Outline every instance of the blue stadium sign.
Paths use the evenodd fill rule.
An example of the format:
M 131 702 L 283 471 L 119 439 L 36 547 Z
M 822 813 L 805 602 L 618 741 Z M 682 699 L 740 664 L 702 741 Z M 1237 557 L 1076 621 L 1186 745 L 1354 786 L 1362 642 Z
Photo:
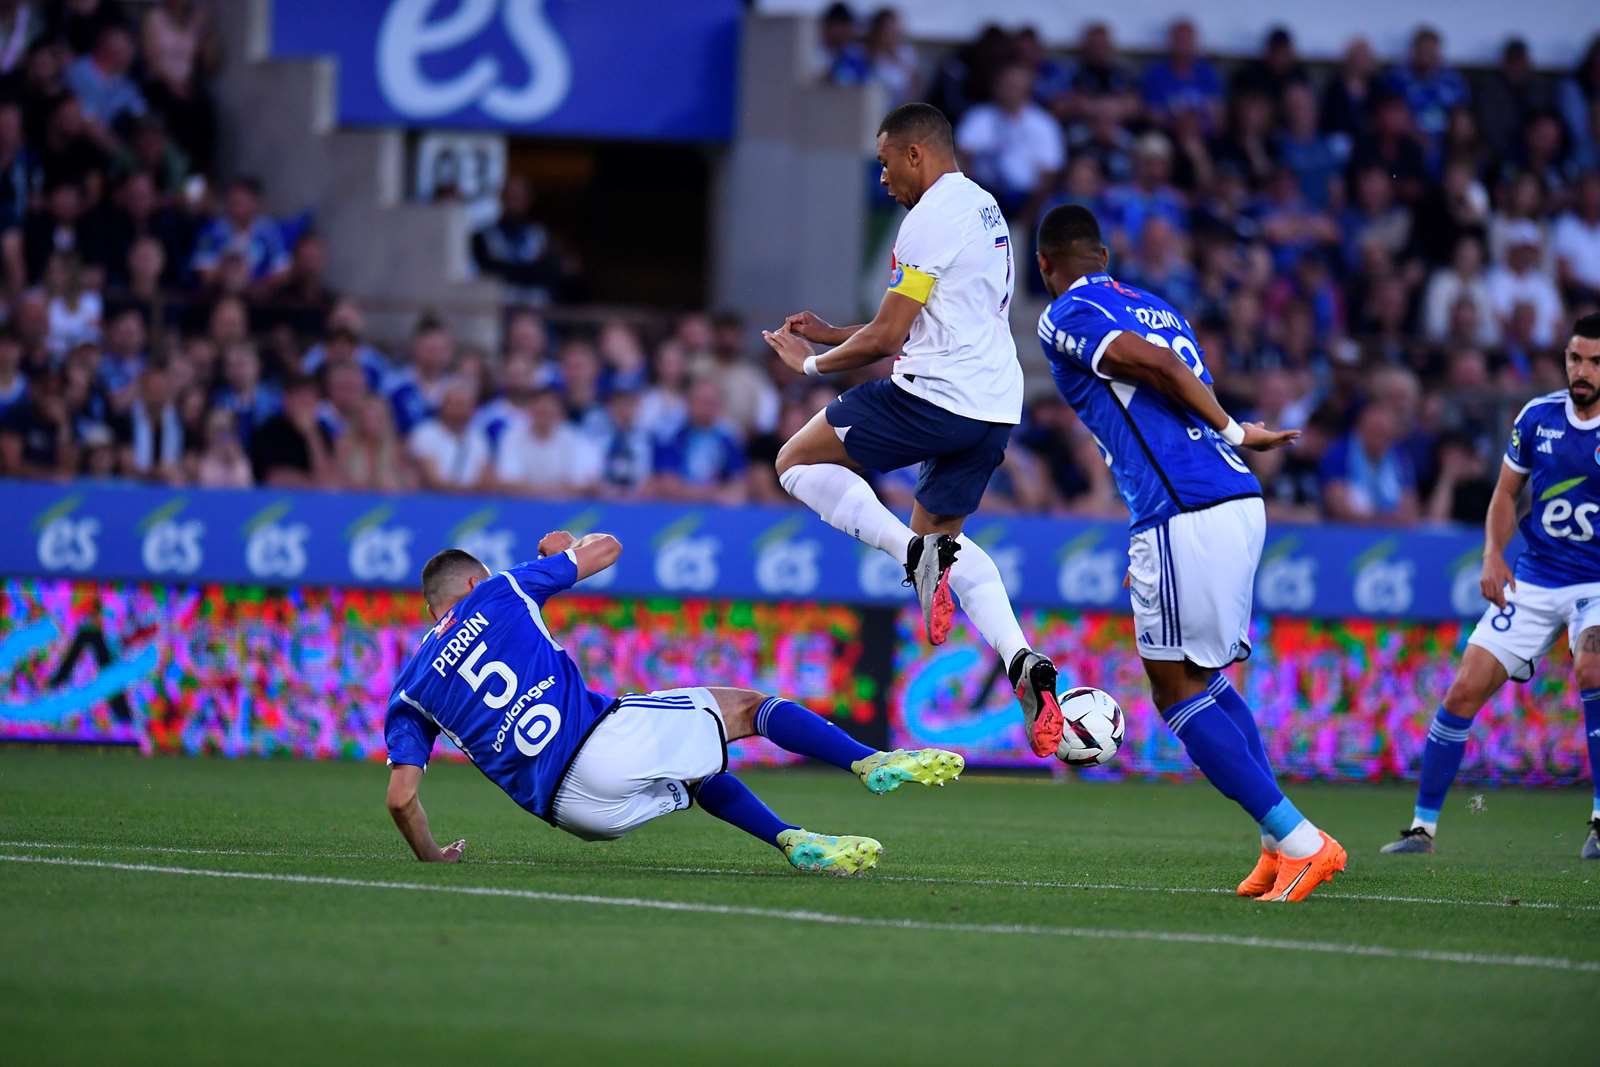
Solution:
M 335 4 L 297 0 L 279 0 L 273 6 L 272 54 L 276 58 L 330 57 L 337 62 L 338 116 L 344 123 L 466 128 L 569 136 L 691 141 L 726 141 L 732 132 L 740 8 L 738 0 L 520 0 L 346 0 Z
M 617 595 L 820 600 L 846 603 L 904 605 L 901 568 L 881 552 L 865 549 L 800 509 L 687 507 L 661 504 L 551 503 L 491 498 L 231 490 L 175 491 L 128 486 L 0 482 L 14 518 L 13 534 L 0 540 L 0 572 L 7 575 L 410 588 L 427 556 L 446 546 L 463 547 L 497 570 L 534 554 L 538 539 L 551 529 L 613 532 L 626 546 L 618 565 L 588 580 L 582 588 Z M 1476 589 L 1482 539 L 1474 532 L 1447 530 L 1388 532 L 1325 525 L 1309 526 L 1271 525 L 1257 579 L 1257 607 L 1264 614 L 1341 618 L 1358 616 L 1439 620 L 1476 616 L 1484 607 Z M 996 521 L 979 514 L 970 531 L 996 561 L 1016 603 L 1033 607 L 1125 610 L 1126 528 L 1115 522 L 1011 516 Z

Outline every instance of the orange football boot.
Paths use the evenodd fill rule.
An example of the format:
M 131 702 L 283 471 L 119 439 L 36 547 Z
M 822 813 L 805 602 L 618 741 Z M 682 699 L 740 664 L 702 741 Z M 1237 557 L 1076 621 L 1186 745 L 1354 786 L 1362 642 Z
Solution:
M 1260 855 L 1254 867 L 1247 877 L 1237 885 L 1236 892 L 1239 896 L 1253 898 L 1263 896 L 1276 882 L 1280 865 L 1280 854 L 1262 847 Z
M 1335 873 L 1345 870 L 1348 853 L 1339 843 L 1325 832 L 1319 830 L 1324 844 L 1313 856 L 1302 859 L 1293 859 L 1280 854 L 1276 879 L 1271 888 L 1259 899 L 1275 902 L 1301 902 L 1321 883 L 1332 880 Z

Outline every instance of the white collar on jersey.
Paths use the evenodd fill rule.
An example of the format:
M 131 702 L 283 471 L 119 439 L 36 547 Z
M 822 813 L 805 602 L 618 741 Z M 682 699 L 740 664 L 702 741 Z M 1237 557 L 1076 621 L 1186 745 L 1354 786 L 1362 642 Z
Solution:
M 1593 430 L 1600 427 L 1600 413 L 1587 420 L 1580 420 L 1576 414 L 1575 406 L 1569 393 L 1565 400 L 1565 408 L 1567 420 L 1575 428 L 1582 431 Z
M 1083 286 L 1089 285 L 1092 280 L 1110 279 L 1110 274 L 1103 272 L 1095 272 L 1097 273 L 1083 275 L 1069 285 L 1068 291 L 1074 290 Z

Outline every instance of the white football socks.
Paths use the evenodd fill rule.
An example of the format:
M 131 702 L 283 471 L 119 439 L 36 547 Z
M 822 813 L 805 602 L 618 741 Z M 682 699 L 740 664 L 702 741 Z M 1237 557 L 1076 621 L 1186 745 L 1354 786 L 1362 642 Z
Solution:
M 789 467 L 778 479 L 784 490 L 813 510 L 828 524 L 866 544 L 881 549 L 903 564 L 914 532 L 882 504 L 866 481 L 846 467 L 835 464 L 810 464 Z
M 1260 835 L 1261 839 L 1262 848 L 1269 852 L 1278 852 L 1280 847 L 1278 840 L 1274 836 L 1264 833 Z
M 1008 669 L 1018 652 L 1029 647 L 1018 623 L 1000 574 L 993 560 L 977 543 L 963 534 L 959 539 L 960 549 L 950 572 L 950 587 L 959 599 L 962 608 L 985 639 L 1001 657 L 1003 663 Z
M 1306 859 L 1316 854 L 1324 845 L 1320 832 L 1308 819 L 1302 819 L 1298 825 L 1279 842 L 1279 851 L 1281 855 L 1290 859 Z
M 1421 828 L 1426 830 L 1430 837 L 1437 837 L 1437 822 L 1413 818 L 1411 829 Z

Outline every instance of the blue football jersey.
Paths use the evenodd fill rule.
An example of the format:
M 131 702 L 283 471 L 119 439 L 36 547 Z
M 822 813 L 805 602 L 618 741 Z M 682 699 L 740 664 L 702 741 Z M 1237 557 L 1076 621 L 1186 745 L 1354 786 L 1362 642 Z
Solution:
M 1038 335 L 1060 392 L 1092 433 L 1128 507 L 1133 533 L 1158 525 L 1177 513 L 1202 509 L 1228 500 L 1262 495 L 1258 480 L 1218 432 L 1150 387 L 1109 378 L 1100 371 L 1099 362 L 1115 337 L 1126 330 L 1170 351 L 1206 385 L 1212 380 L 1188 322 L 1161 298 L 1102 274 L 1082 277 L 1048 307 L 1039 318 Z
M 588 689 L 575 663 L 548 631 L 540 611 L 546 600 L 577 581 L 577 565 L 570 552 L 516 566 L 482 581 L 429 630 L 398 677 L 386 713 L 385 734 L 389 763 L 426 767 L 435 737 L 442 732 L 522 808 L 548 820 L 552 798 L 579 748 L 613 701 Z
M 1600 582 L 1600 544 L 1595 535 L 1600 523 L 1600 416 L 1587 421 L 1578 421 L 1567 393 L 1563 390 L 1533 399 L 1524 407 L 1515 420 L 1503 462 L 1517 472 L 1529 475 L 1533 507 L 1519 524 L 1526 546 L 1513 569 L 1517 578 L 1545 588 Z

